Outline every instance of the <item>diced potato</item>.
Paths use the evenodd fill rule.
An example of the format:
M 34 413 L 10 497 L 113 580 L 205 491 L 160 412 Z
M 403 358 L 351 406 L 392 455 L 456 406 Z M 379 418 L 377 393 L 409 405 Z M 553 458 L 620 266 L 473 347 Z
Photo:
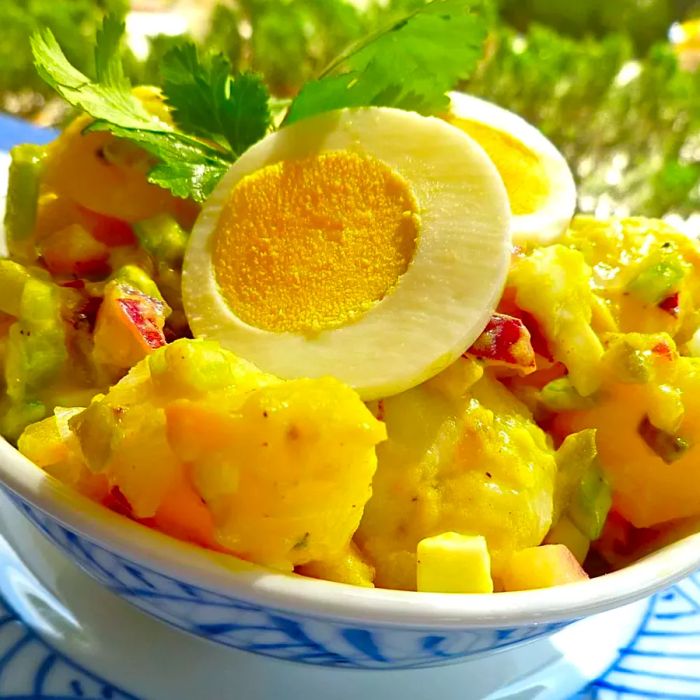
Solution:
M 385 438 L 385 426 L 374 418 L 353 390 L 334 379 L 303 379 L 285 382 L 264 374 L 212 342 L 181 340 L 159 349 L 135 366 L 127 376 L 70 422 L 89 468 L 108 478 L 111 489 L 116 486 L 136 518 L 154 518 L 155 525 L 181 537 L 237 553 L 245 558 L 284 570 L 312 561 L 333 562 L 343 555 L 362 515 L 376 466 L 375 444 Z
M 680 391 L 684 407 L 683 417 L 676 433 L 669 435 L 683 440 L 687 448 L 672 456 L 659 453 L 662 443 L 655 444 L 642 429 L 658 402 L 658 392 L 656 383 L 611 383 L 592 409 L 561 416 L 557 420 L 559 425 L 566 425 L 566 430 L 573 431 L 589 427 L 596 428 L 600 461 L 611 486 L 616 507 L 624 517 L 637 527 L 650 527 L 666 521 L 700 515 L 700 503 L 697 497 L 697 490 L 700 483 L 700 461 L 698 457 L 700 446 L 700 359 L 680 357 L 668 361 L 676 364 L 674 384 Z
M 589 579 L 587 575 L 570 550 L 562 544 L 549 544 L 528 548 L 514 553 L 501 573 L 500 580 L 505 590 L 510 591 L 527 590 L 545 588 Z
M 490 558 L 485 537 L 478 535 L 463 535 L 452 532 L 448 532 L 421 540 L 417 547 L 417 590 L 427 592 L 454 593 L 493 593 L 493 588 L 490 567 Z
M 95 276 L 104 277 L 109 273 L 109 249 L 105 244 L 98 241 L 82 226 L 76 223 L 51 233 L 42 242 L 40 246 L 41 256 L 52 275 L 63 276 L 91 277 Z
M 453 392 L 434 380 L 381 402 L 389 439 L 377 447 L 378 466 L 372 496 L 355 539 L 376 568 L 375 584 L 382 587 L 416 590 L 416 550 L 418 542 L 437 533 L 450 531 L 482 534 L 487 540 L 495 577 L 502 561 L 513 551 L 540 543 L 552 524 L 554 482 L 556 471 L 554 451 L 526 408 L 496 380 L 487 374 L 467 391 Z
M 567 367 L 571 383 L 581 396 L 589 396 L 598 388 L 600 381 L 600 363 L 603 353 L 603 346 L 591 326 L 595 301 L 591 287 L 592 271 L 586 263 L 582 254 L 561 245 L 554 245 L 534 250 L 526 256 L 516 260 L 510 270 L 508 285 L 515 290 L 515 301 L 518 307 L 532 314 L 543 331 L 552 349 L 555 358 Z
M 357 547 L 352 542 L 348 548 L 333 559 L 321 561 L 313 561 L 297 567 L 296 572 L 302 575 L 369 588 L 373 587 L 374 569 L 365 559 Z

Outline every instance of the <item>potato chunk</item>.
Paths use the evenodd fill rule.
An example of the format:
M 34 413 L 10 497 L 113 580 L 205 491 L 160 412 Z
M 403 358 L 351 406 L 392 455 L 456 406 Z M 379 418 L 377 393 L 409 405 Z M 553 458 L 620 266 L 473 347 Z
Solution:
M 385 426 L 375 419 L 352 389 L 332 378 L 279 381 L 209 341 L 180 340 L 155 352 L 135 366 L 123 380 L 68 422 L 77 440 L 64 443 L 71 460 L 80 459 L 84 472 L 106 476 L 110 489 L 126 500 L 132 515 L 175 535 L 232 552 L 252 561 L 288 571 L 299 564 L 336 559 L 346 552 L 370 494 L 376 465 L 375 444 L 385 438 Z
M 374 495 L 368 504 L 356 540 L 376 568 L 375 585 L 388 588 L 416 590 L 416 548 L 420 540 L 451 531 L 485 536 L 495 576 L 505 555 L 514 551 L 539 544 L 551 525 L 556 467 L 553 450 L 525 407 L 492 377 L 486 376 L 461 394 L 446 390 L 442 377 L 381 402 L 389 439 L 378 447 L 378 468 L 374 483 Z

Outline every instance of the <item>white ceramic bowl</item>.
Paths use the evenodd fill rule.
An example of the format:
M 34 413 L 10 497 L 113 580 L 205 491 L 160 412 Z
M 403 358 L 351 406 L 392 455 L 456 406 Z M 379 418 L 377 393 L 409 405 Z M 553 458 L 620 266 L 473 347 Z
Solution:
M 0 480 L 25 515 L 71 559 L 100 582 L 141 609 L 177 627 L 220 644 L 299 662 L 351 668 L 409 668 L 436 665 L 493 652 L 552 632 L 577 619 L 630 603 L 665 587 L 700 568 L 700 533 L 679 541 L 618 572 L 584 582 L 542 590 L 484 595 L 448 595 L 369 589 L 279 573 L 176 540 L 122 517 L 72 491 L 18 453 L 12 446 L 0 438 Z

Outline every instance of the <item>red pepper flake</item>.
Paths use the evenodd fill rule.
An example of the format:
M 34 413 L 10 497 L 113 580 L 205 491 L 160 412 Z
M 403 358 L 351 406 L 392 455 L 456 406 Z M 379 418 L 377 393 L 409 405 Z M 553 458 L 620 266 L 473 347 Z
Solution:
M 669 314 L 675 318 L 678 318 L 680 314 L 680 310 L 679 293 L 677 292 L 662 300 L 658 305 L 659 308 Z

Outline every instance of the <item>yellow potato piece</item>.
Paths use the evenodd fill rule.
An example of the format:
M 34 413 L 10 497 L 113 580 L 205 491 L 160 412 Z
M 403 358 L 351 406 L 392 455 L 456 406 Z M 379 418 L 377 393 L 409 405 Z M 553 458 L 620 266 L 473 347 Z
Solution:
M 313 561 L 296 568 L 297 573 L 307 576 L 322 579 L 364 587 L 373 587 L 374 569 L 367 561 L 355 544 L 351 543 L 347 549 L 334 558 L 322 561 Z
M 137 518 L 159 517 L 177 489 L 179 502 L 203 502 L 211 515 L 216 545 L 252 561 L 289 571 L 295 566 L 314 561 L 332 562 L 345 555 L 370 495 L 376 464 L 375 444 L 385 438 L 385 426 L 375 419 L 353 390 L 333 378 L 303 379 L 283 382 L 262 373 L 212 342 L 181 340 L 158 350 L 134 367 L 127 377 L 70 421 L 90 470 L 105 475 L 111 487 L 118 487 Z M 187 522 L 178 523 L 174 507 L 166 512 L 169 532 L 188 532 Z
M 376 568 L 375 585 L 388 588 L 416 590 L 416 548 L 420 540 L 450 531 L 483 535 L 486 539 L 496 574 L 505 555 L 515 550 L 539 544 L 551 525 L 554 481 L 556 469 L 553 450 L 525 407 L 494 379 L 486 376 L 463 394 L 445 392 L 438 382 L 431 382 L 380 403 L 390 439 L 377 447 L 379 463 L 373 486 L 373 494 L 355 539 Z

